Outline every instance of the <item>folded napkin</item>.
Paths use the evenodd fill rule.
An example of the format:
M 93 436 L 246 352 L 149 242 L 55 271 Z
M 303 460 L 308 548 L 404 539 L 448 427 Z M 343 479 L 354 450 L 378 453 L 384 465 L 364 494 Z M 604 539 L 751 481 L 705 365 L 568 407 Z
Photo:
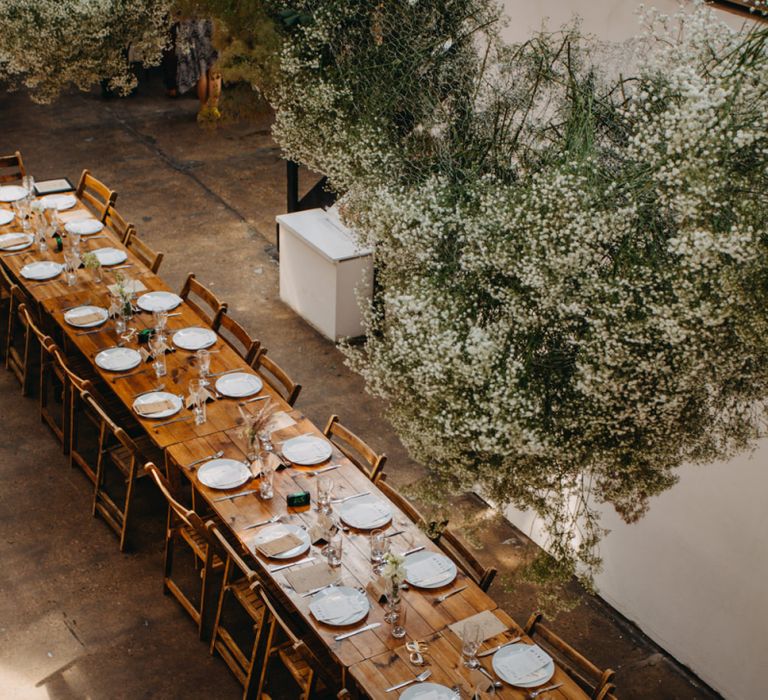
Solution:
M 517 653 L 495 660 L 497 667 L 507 681 L 513 684 L 520 682 L 525 682 L 548 665 L 551 659 L 538 645 L 519 645 Z
M 67 314 L 67 319 L 71 322 L 77 321 L 75 322 L 82 324 L 87 324 L 102 320 L 102 314 L 94 311 L 86 311 L 84 312 Z
M 294 534 L 289 532 L 267 541 L 258 543 L 256 547 L 264 556 L 269 557 L 275 556 L 293 549 L 302 544 L 302 540 Z
M 391 515 L 391 511 L 386 504 L 377 499 L 371 501 L 367 501 L 363 499 L 355 499 L 347 504 L 344 509 L 344 515 L 345 519 L 352 520 L 356 522 L 369 523 L 378 523 Z
M 445 578 L 445 576 L 452 568 L 450 561 L 442 556 L 435 555 L 415 562 L 406 564 L 408 579 L 414 582 L 425 583 L 431 583 L 439 581 Z
M 481 625 L 482 631 L 482 640 L 483 642 L 507 631 L 508 627 L 495 615 L 490 611 L 486 610 L 449 625 L 449 629 L 455 633 L 458 637 L 462 636 L 463 625 L 469 622 L 475 622 Z
M 287 572 L 284 577 L 295 591 L 300 594 L 316 589 L 329 584 L 338 579 L 338 572 L 323 562 L 310 566 Z
M 303 441 L 294 443 L 290 445 L 289 450 L 290 455 L 294 460 L 305 461 L 313 461 L 321 458 L 325 456 L 326 452 L 323 441 L 314 438 L 312 441 Z
M 8 250 L 19 245 L 27 243 L 28 241 L 26 234 L 15 234 L 17 235 L 8 234 L 3 240 L 2 244 L 0 246 L 0 250 Z
M 284 411 L 277 411 L 271 415 L 268 425 L 268 429 L 273 432 L 296 424 L 296 422 L 289 414 Z
M 174 402 L 169 399 L 164 398 L 140 403 L 136 407 L 137 412 L 141 415 L 150 415 L 174 408 Z
M 365 610 L 365 604 L 361 598 L 357 596 L 353 597 L 340 592 L 332 592 L 313 602 L 310 605 L 310 609 L 316 618 L 323 621 L 333 622 L 337 622 L 345 620 Z
M 126 291 L 130 293 L 137 293 L 146 291 L 147 287 L 139 280 L 129 279 L 124 281 L 123 286 Z M 113 284 L 108 286 L 109 291 L 114 295 L 118 294 L 118 284 Z
M 58 214 L 61 221 L 65 223 L 91 218 L 93 218 L 90 213 L 84 210 L 76 209 L 71 211 L 63 211 Z

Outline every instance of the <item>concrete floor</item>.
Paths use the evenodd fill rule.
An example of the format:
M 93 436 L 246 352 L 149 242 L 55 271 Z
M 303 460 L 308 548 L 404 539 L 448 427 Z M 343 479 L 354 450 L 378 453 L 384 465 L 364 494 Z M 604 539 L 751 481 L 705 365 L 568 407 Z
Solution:
M 0 96 L 0 154 L 21 149 L 29 172 L 42 179 L 67 175 L 74 183 L 84 166 L 119 192 L 118 208 L 153 247 L 167 253 L 160 274 L 176 288 L 191 270 L 230 304 L 230 312 L 250 330 L 304 387 L 298 406 L 319 425 L 333 412 L 389 457 L 387 471 L 396 486 L 412 482 L 420 474 L 383 417 L 380 403 L 365 394 L 361 380 L 345 368 L 341 354 L 278 300 L 278 267 L 274 258 L 274 217 L 285 210 L 285 166 L 269 133 L 270 117 L 209 132 L 196 126 L 194 99 L 166 100 L 155 79 L 131 98 L 105 101 L 92 94 L 73 94 L 50 106 L 33 105 L 24 95 Z M 0 442 L 0 474 L 4 484 L 0 494 L 0 698 L 54 698 L 58 700 L 117 698 L 237 698 L 238 685 L 222 662 L 211 658 L 197 638 L 192 624 L 173 600 L 161 595 L 162 513 L 148 507 L 137 551 L 121 556 L 110 530 L 90 516 L 90 489 L 80 473 L 71 470 L 40 422 L 34 401 L 19 401 L 18 386 L 7 372 L 0 374 L 0 414 L 6 433 L 15 439 Z M 600 601 L 573 588 L 580 605 L 554 622 L 557 630 L 598 665 L 614 667 L 621 699 L 702 700 L 717 697 Z M 514 571 L 528 542 L 506 522 L 483 532 L 481 558 L 492 561 L 504 572 Z M 535 605 L 535 590 L 523 584 L 509 590 L 498 583 L 490 592 L 521 624 Z M 293 697 L 286 687 L 272 697 Z

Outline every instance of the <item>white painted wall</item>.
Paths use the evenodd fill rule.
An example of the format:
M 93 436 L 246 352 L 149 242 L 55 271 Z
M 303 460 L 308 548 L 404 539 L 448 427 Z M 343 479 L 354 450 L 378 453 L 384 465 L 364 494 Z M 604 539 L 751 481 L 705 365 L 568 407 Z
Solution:
M 768 439 L 751 455 L 741 456 L 727 463 L 682 468 L 679 485 L 655 500 L 647 516 L 636 525 L 626 526 L 612 510 L 606 510 L 604 524 L 612 530 L 601 546 L 605 570 L 596 578 L 600 595 L 670 653 L 726 697 L 735 700 L 763 700 L 768 698 L 768 527 Z M 505 0 L 510 22 L 505 38 L 519 42 L 541 27 L 546 14 L 550 30 L 578 15 L 583 18 L 583 29 L 605 40 L 624 40 L 636 32 L 636 0 L 559 0 L 545 5 L 524 0 Z M 533 516 L 510 508 L 508 518 L 541 544 L 542 539 Z M 673 13 L 679 5 L 673 0 L 653 0 L 647 3 Z M 731 21 L 740 25 L 742 19 L 723 13 Z

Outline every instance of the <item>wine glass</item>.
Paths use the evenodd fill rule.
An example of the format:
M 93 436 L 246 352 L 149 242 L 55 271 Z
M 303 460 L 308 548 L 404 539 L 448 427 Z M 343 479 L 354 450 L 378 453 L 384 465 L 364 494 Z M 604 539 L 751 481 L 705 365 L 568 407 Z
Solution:
M 321 476 L 317 478 L 317 510 L 327 514 L 331 512 L 331 501 L 334 485 L 333 479 L 327 476 Z
M 206 390 L 200 379 L 191 379 L 189 382 L 189 393 L 194 405 L 193 411 L 196 425 L 203 425 L 206 421 Z
M 462 653 L 465 658 L 464 665 L 469 668 L 474 669 L 481 665 L 476 656 L 477 652 L 482 641 L 482 628 L 479 623 L 471 621 L 466 621 L 463 625 L 461 630 L 462 646 Z
M 208 386 L 210 383 L 207 378 L 210 368 L 210 352 L 206 349 L 200 349 L 196 351 L 196 357 L 199 377 L 204 386 Z
M 370 535 L 371 562 L 373 563 L 373 573 L 380 574 L 382 570 L 385 555 L 389 552 L 391 543 L 390 538 L 387 537 L 384 530 L 374 530 Z
M 260 497 L 265 500 L 273 499 L 274 493 L 273 483 L 275 470 L 270 457 L 269 453 L 263 452 L 260 455 L 261 470 L 260 475 L 259 489 Z
M 153 312 L 153 325 L 157 335 L 164 337 L 167 325 L 168 313 L 166 310 L 157 310 Z
M 335 568 L 340 566 L 342 562 L 343 536 L 341 529 L 337 529 L 329 534 L 328 539 L 328 544 L 325 550 L 326 558 L 328 565 Z
M 156 334 L 150 337 L 149 342 L 150 349 L 153 357 L 153 365 L 157 378 L 161 378 L 167 374 L 167 367 L 165 354 L 166 346 L 164 338 Z
M 70 249 L 64 252 L 64 257 L 66 277 L 68 286 L 73 286 L 77 284 L 77 270 L 80 264 L 80 258 L 76 251 Z

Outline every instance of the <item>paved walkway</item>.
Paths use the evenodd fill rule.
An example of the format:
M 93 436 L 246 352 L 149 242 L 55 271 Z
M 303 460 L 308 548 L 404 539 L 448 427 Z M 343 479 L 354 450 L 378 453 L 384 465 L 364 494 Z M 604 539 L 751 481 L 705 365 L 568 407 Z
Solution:
M 179 287 L 190 270 L 229 303 L 231 311 L 305 387 L 297 405 L 319 425 L 333 412 L 389 457 L 387 472 L 396 486 L 411 482 L 420 474 L 383 418 L 381 404 L 365 394 L 361 380 L 345 368 L 341 354 L 279 301 L 274 248 L 274 217 L 285 210 L 285 167 L 269 134 L 269 117 L 207 133 L 195 125 L 195 100 L 167 100 L 156 87 L 146 88 L 130 99 L 104 101 L 90 94 L 74 94 L 50 106 L 35 105 L 22 95 L 0 97 L 0 153 L 21 149 L 29 171 L 39 179 L 67 175 L 74 183 L 84 166 L 119 192 L 118 208 L 153 247 L 167 253 L 160 272 L 172 287 Z M 20 401 L 17 386 L 8 374 L 0 372 L 0 414 L 5 432 L 15 439 L 0 442 L 0 528 L 0 591 L 0 697 L 68 700 L 114 698 L 237 698 L 239 688 L 222 662 L 209 657 L 189 621 L 172 599 L 161 596 L 162 520 L 156 513 L 146 518 L 137 552 L 120 556 L 110 530 L 90 516 L 90 493 L 84 477 L 70 469 L 39 421 L 33 401 Z M 616 668 L 621 699 L 713 699 L 717 695 L 703 687 L 599 601 L 585 595 L 576 610 L 557 619 L 556 628 L 595 663 Z M 481 556 L 506 571 L 514 570 L 526 539 L 505 522 L 484 532 Z M 500 582 L 490 592 L 521 623 L 535 604 L 532 588 L 522 585 L 508 592 Z

